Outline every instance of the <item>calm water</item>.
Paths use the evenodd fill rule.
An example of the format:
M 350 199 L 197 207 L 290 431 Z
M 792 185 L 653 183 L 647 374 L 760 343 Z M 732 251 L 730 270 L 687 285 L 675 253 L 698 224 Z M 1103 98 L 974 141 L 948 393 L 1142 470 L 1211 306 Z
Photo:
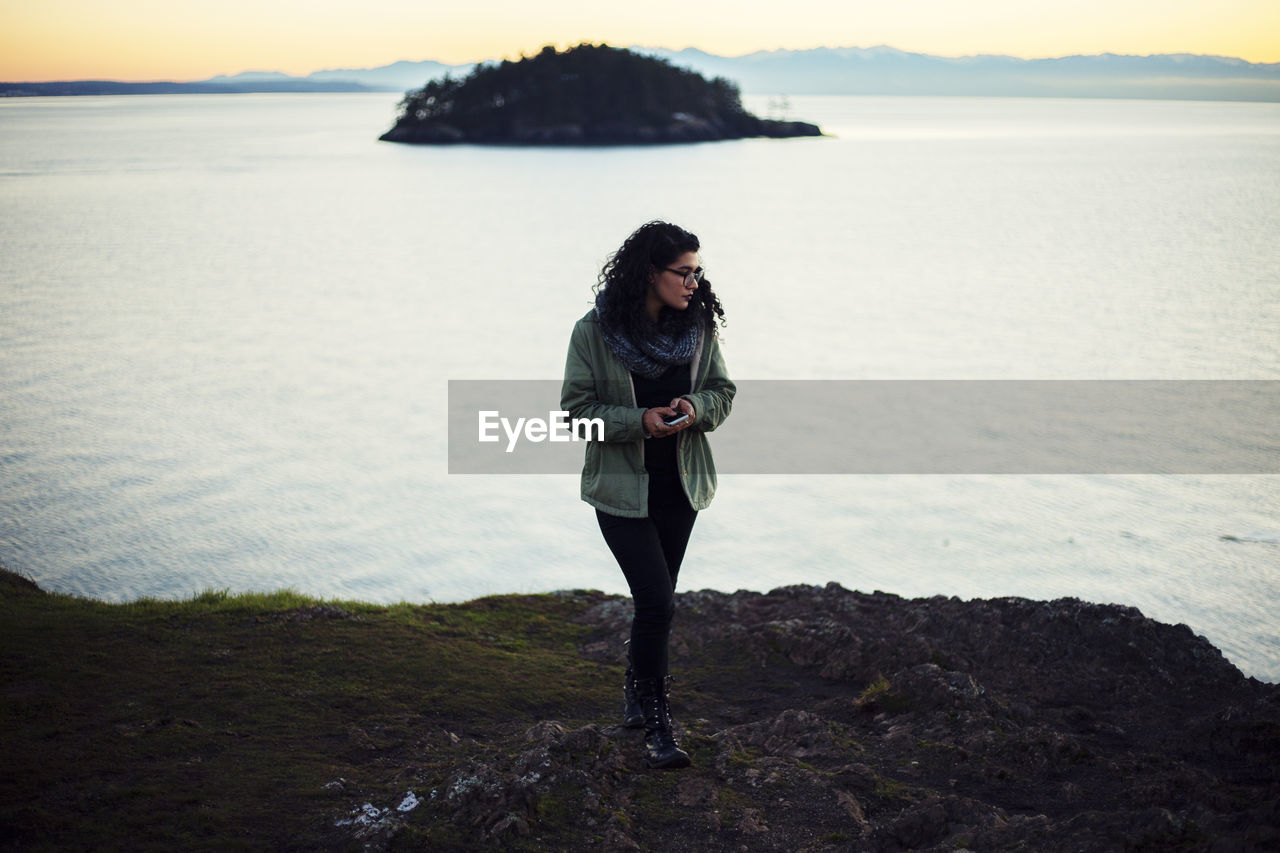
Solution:
M 636 224 L 657 216 L 682 223 L 703 237 L 705 263 L 730 315 L 723 346 L 737 378 L 1280 379 L 1280 104 L 795 96 L 791 116 L 820 122 L 835 138 L 583 151 L 404 147 L 375 142 L 393 119 L 395 95 L 16 99 L 0 104 L 0 561 L 57 590 L 112 600 L 292 586 L 313 594 L 374 600 L 457 601 L 489 593 L 587 587 L 626 591 L 572 477 L 449 477 L 445 467 L 446 380 L 559 377 L 570 324 L 585 311 L 599 263 Z M 756 589 L 828 581 L 909 595 L 1076 597 L 1128 604 L 1206 635 L 1249 675 L 1280 681 L 1280 476 L 733 476 L 698 523 L 682 578 L 684 588 Z

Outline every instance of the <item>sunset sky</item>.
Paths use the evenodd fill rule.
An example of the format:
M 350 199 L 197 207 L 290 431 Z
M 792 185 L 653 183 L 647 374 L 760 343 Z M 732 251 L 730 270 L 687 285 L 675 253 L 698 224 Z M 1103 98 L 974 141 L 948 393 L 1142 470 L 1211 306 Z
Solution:
M 251 70 L 270 70 L 302 75 L 323 68 L 380 66 L 402 59 L 460 63 L 536 52 L 545 43 L 562 47 L 584 41 L 677 48 L 692 46 L 725 56 L 778 48 L 890 45 L 905 50 L 952 56 L 986 53 L 1039 57 L 1108 52 L 1138 54 L 1186 52 L 1233 56 L 1256 62 L 1280 62 L 1280 0 L 968 0 L 905 0 L 898 2 L 855 0 L 650 0 L 623 4 L 581 0 L 484 0 L 449 5 L 415 0 L 19 0 L 0 0 L 0 81 L 86 79 L 187 80 Z

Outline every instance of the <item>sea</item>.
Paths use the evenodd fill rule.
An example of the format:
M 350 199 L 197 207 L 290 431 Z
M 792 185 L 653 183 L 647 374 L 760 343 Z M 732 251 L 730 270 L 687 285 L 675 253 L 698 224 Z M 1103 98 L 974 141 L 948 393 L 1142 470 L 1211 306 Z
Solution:
M 727 312 L 721 342 L 730 374 L 744 380 L 1280 380 L 1280 103 L 871 96 L 746 98 L 757 114 L 819 123 L 826 137 L 618 148 L 414 147 L 377 141 L 396 119 L 396 94 L 249 94 L 11 99 L 0 101 L 0 563 L 53 590 L 112 602 L 288 588 L 327 598 L 431 603 L 572 588 L 627 592 L 573 474 L 449 474 L 446 415 L 449 380 L 559 380 L 572 323 L 588 310 L 601 263 L 639 223 L 666 218 L 700 235 L 703 264 Z M 1210 473 L 726 474 L 695 528 L 679 587 L 730 590 L 829 583 L 908 596 L 1064 598 L 1123 604 L 1204 635 L 1248 676 L 1280 682 L 1280 474 L 1216 474 Z M 776 412 L 789 440 L 806 442 L 806 411 Z

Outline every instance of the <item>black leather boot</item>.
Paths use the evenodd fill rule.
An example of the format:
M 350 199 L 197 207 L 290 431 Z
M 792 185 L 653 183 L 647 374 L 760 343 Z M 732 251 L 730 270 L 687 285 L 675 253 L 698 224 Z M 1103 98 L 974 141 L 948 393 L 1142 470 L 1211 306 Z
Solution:
M 628 728 L 638 728 L 644 725 L 644 718 L 635 684 L 635 677 L 629 660 L 625 675 L 623 691 L 624 696 L 623 717 L 622 726 Z
M 648 678 L 635 681 L 645 729 L 645 763 L 649 768 L 675 769 L 689 766 L 691 762 L 687 753 L 680 749 L 674 733 L 674 725 L 670 715 L 665 678 Z

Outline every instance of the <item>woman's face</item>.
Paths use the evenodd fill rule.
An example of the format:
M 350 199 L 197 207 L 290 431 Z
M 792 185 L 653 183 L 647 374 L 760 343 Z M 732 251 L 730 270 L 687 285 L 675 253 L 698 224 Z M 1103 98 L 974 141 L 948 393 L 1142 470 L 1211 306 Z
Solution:
M 656 321 L 663 305 L 681 311 L 688 309 L 698 285 L 693 279 L 687 279 L 687 275 L 699 268 L 699 255 L 695 252 L 687 252 L 677 258 L 666 267 L 654 268 L 651 273 L 646 301 L 646 308 L 651 319 Z M 690 286 L 686 286 L 685 280 L 690 281 Z

